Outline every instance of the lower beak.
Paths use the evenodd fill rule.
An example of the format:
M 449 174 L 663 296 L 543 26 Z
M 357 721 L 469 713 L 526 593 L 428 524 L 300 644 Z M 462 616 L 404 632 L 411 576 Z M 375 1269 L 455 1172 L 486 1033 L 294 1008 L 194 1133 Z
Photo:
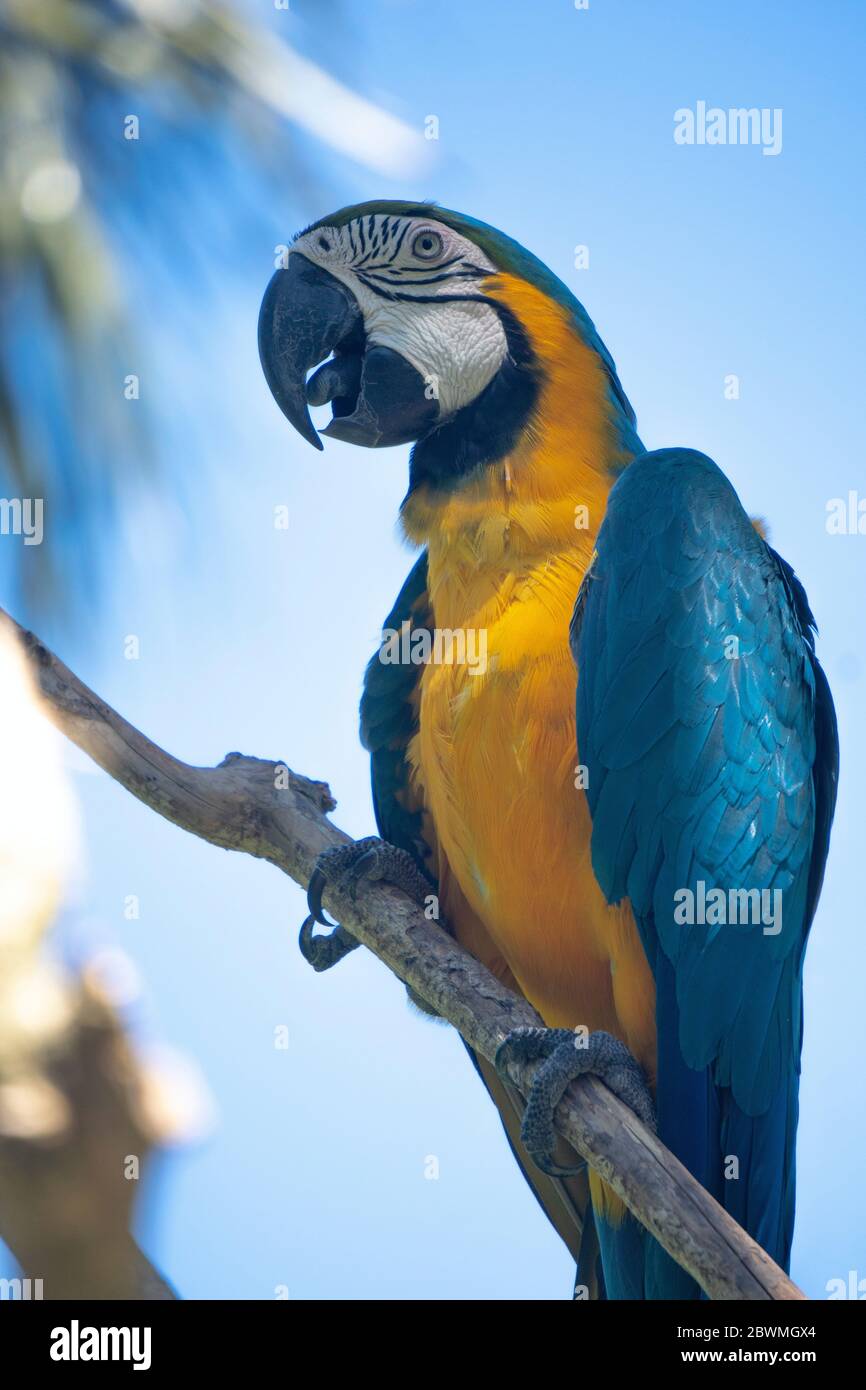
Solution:
M 274 398 L 295 429 L 317 449 L 323 447 L 309 413 L 309 405 L 332 404 L 333 418 L 322 434 L 367 447 L 384 447 L 416 440 L 438 421 L 439 408 L 419 371 L 397 352 L 366 341 L 362 314 L 354 295 L 341 281 L 297 252 L 292 252 L 287 267 L 276 271 L 264 295 L 259 318 L 259 350 L 264 374 Z M 307 373 L 333 352 L 333 356 L 307 381 Z

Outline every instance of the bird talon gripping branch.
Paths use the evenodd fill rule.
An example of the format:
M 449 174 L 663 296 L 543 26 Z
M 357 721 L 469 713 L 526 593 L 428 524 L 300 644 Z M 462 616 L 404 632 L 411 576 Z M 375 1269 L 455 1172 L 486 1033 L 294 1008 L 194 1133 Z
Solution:
M 405 892 L 422 907 L 433 887 L 407 852 L 372 835 L 348 844 L 331 847 L 320 854 L 310 880 L 307 897 L 309 913 L 301 928 L 299 946 L 304 957 L 318 972 L 329 969 L 360 944 L 346 929 L 326 918 L 322 905 L 323 894 L 329 883 L 354 897 L 360 882 L 385 880 Z M 314 936 L 314 928 L 317 923 L 332 928 L 328 935 Z
M 534 1163 L 549 1176 L 570 1176 L 583 1170 L 585 1162 L 573 1167 L 563 1167 L 553 1157 L 556 1140 L 554 1113 L 569 1083 L 582 1075 L 595 1074 L 652 1130 L 656 1129 L 654 1104 L 642 1070 L 636 1060 L 620 1040 L 603 1031 L 586 1034 L 566 1028 L 517 1028 L 505 1038 L 496 1053 L 495 1067 L 502 1080 L 509 1083 L 508 1064 L 515 1061 L 542 1063 L 534 1078 L 522 1121 L 521 1138 Z

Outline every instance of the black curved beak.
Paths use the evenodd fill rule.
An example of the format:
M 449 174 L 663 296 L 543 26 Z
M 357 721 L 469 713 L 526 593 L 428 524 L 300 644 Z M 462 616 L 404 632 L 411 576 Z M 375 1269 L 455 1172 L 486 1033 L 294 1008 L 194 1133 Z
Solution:
M 259 317 L 258 336 L 260 358 L 267 383 L 278 405 L 294 427 L 309 443 L 321 450 L 323 446 L 309 414 L 306 383 L 308 370 L 327 357 L 338 344 L 363 330 L 361 311 L 353 295 L 341 282 L 299 254 L 290 254 L 287 267 L 278 269 L 273 276 L 264 295 Z
M 438 421 L 439 407 L 423 377 L 406 359 L 392 349 L 366 342 L 362 313 L 353 294 L 341 281 L 299 253 L 290 253 L 287 268 L 276 270 L 266 291 L 260 311 L 258 333 L 260 358 L 268 385 L 278 405 L 297 431 L 319 450 L 323 446 L 309 414 L 309 405 L 332 404 L 333 418 L 322 434 L 367 447 L 384 447 L 416 440 Z M 333 354 L 308 381 L 307 372 Z

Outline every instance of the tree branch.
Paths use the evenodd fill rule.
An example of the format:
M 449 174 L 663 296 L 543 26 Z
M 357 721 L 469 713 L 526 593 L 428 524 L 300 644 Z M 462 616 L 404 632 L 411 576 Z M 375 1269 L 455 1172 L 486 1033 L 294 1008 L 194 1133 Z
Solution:
M 24 644 L 55 725 L 126 789 L 164 817 L 211 843 L 266 859 L 306 887 L 320 851 L 350 839 L 325 818 L 336 805 L 327 786 L 289 771 L 283 764 L 231 753 L 215 769 L 189 766 L 159 748 L 102 701 L 32 634 L 14 624 Z M 597 1078 L 585 1076 L 570 1085 L 556 1112 L 557 1131 L 593 1166 L 643 1224 L 711 1298 L 735 1300 L 802 1299 L 806 1296 L 695 1180 L 681 1164 Z M 406 983 L 457 1028 L 469 1045 L 490 1061 L 511 1029 L 541 1022 L 529 1003 L 503 986 L 401 892 L 384 883 L 362 884 L 354 898 L 331 887 L 324 893 L 327 909 Z M 516 1065 L 509 1071 L 514 1084 L 526 1095 L 535 1067 Z

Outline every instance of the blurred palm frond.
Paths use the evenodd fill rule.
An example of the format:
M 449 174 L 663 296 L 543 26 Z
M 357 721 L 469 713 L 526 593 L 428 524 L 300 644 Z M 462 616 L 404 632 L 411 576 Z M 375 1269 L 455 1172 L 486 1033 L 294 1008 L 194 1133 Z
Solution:
M 0 494 L 44 500 L 48 544 L 32 548 L 0 546 L 0 575 L 31 614 L 93 580 L 100 541 L 124 485 L 154 472 L 153 419 L 144 400 L 130 407 L 125 385 L 130 363 L 139 360 L 133 297 L 185 293 L 209 255 L 241 267 L 275 202 L 301 217 L 322 192 L 307 134 L 379 171 L 393 174 L 408 171 L 417 155 L 416 135 L 401 122 L 348 89 L 228 0 L 0 0 Z M 315 23 L 336 34 L 337 5 L 320 0 Z

